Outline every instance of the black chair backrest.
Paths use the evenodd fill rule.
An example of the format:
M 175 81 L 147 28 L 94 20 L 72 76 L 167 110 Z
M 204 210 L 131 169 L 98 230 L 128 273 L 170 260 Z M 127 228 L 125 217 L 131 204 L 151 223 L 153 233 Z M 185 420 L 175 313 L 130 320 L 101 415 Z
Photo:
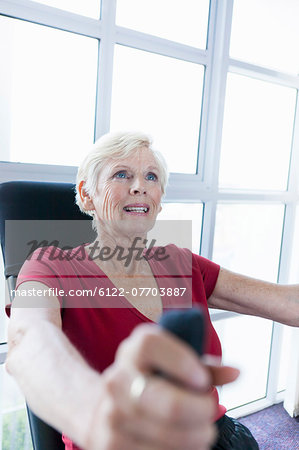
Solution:
M 82 214 L 75 202 L 74 184 L 68 183 L 33 182 L 17 181 L 0 184 L 0 225 L 1 245 L 4 259 L 5 273 L 6 277 L 17 275 L 30 250 L 36 245 L 30 241 L 35 241 L 42 246 L 57 242 L 58 247 L 74 247 L 83 243 L 90 242 L 95 239 L 95 233 L 92 229 L 90 221 L 92 217 Z
M 17 276 L 21 266 L 34 246 L 54 245 L 56 241 L 59 247 L 75 247 L 87 242 L 92 242 L 95 238 L 95 233 L 92 229 L 90 217 L 81 213 L 75 202 L 74 184 L 68 183 L 33 182 L 23 181 L 0 183 L 0 227 L 1 245 L 4 262 L 5 276 L 9 284 L 9 289 L 14 289 Z M 33 445 L 35 450 L 59 450 L 65 448 L 61 438 L 61 434 L 37 417 L 31 410 L 27 408 Z

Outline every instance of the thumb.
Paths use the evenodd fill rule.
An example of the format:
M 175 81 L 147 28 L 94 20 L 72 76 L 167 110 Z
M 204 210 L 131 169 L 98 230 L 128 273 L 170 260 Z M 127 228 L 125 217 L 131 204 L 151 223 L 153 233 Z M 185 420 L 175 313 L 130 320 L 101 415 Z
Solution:
M 240 371 L 236 368 L 231 367 L 229 366 L 225 366 L 207 365 L 206 367 L 210 374 L 212 381 L 212 385 L 217 386 L 226 384 L 235 381 L 238 377 L 240 373 Z

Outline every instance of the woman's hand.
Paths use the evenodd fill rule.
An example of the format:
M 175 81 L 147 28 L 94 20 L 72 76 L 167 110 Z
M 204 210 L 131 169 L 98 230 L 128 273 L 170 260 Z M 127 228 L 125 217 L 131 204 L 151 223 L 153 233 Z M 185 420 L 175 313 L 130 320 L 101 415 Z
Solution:
M 213 423 L 216 412 L 216 405 L 210 389 L 212 384 L 222 384 L 235 380 L 239 373 L 236 369 L 225 367 L 212 367 L 204 366 L 194 351 L 182 341 L 154 325 L 141 325 L 121 344 L 117 353 L 115 363 L 102 374 L 102 394 L 90 432 L 90 439 L 86 446 L 87 450 L 143 450 L 192 449 L 196 450 L 209 449 L 216 438 L 216 428 Z M 145 387 L 137 398 L 131 394 L 132 382 L 141 375 L 146 376 Z M 157 375 L 162 373 L 166 376 Z

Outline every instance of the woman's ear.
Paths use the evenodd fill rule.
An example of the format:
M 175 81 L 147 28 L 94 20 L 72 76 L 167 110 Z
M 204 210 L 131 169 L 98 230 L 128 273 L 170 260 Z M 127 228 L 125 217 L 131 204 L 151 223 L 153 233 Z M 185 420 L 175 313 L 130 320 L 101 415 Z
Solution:
M 162 211 L 162 205 L 160 203 L 158 214 Z
M 84 187 L 85 182 L 82 180 L 79 184 L 78 188 L 79 190 L 80 197 L 83 204 L 84 209 L 87 210 L 95 210 L 94 205 L 92 200 L 88 193 L 86 191 Z

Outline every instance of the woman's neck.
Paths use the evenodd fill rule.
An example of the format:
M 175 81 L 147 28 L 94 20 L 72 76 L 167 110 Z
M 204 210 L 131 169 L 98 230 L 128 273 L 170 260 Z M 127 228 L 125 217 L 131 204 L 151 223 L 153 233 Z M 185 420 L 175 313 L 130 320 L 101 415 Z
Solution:
M 94 260 L 104 271 L 108 276 L 109 273 L 114 274 L 139 275 L 145 272 L 148 266 L 143 254 L 147 244 L 146 236 L 122 237 L 117 236 L 116 238 L 107 234 L 98 235 L 97 239 L 86 247 L 90 259 Z

